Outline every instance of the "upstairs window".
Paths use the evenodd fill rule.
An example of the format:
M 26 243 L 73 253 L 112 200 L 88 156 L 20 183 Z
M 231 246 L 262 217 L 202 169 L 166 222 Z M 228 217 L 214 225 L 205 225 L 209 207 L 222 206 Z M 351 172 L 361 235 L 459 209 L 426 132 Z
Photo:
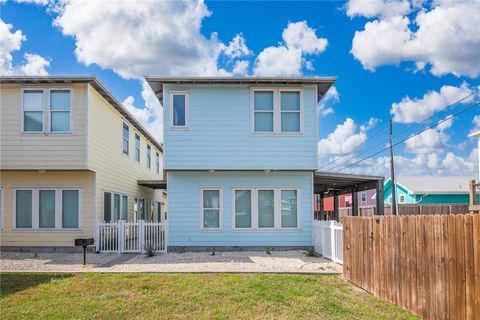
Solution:
M 147 149 L 145 150 L 147 150 L 146 154 L 147 164 L 146 164 L 148 169 L 151 169 L 151 147 L 148 143 L 147 145 Z
M 171 105 L 170 112 L 170 120 L 172 128 L 188 128 L 188 94 L 183 92 L 175 92 L 171 94 L 170 105 Z
M 140 162 L 140 137 L 139 135 L 135 133 L 135 161 Z
M 23 95 L 23 132 L 44 132 L 44 101 L 43 90 L 24 90 Z
M 70 132 L 71 125 L 70 121 L 71 117 L 71 107 L 70 90 L 50 90 L 50 132 Z
M 254 91 L 254 132 L 274 132 L 274 91 Z
M 160 174 L 160 157 L 158 152 L 156 152 L 156 173 L 159 174 Z
M 125 123 L 123 123 L 123 153 L 127 155 L 129 154 L 129 126 Z
M 281 132 L 300 132 L 301 111 L 300 98 L 300 91 L 281 91 L 280 94 Z

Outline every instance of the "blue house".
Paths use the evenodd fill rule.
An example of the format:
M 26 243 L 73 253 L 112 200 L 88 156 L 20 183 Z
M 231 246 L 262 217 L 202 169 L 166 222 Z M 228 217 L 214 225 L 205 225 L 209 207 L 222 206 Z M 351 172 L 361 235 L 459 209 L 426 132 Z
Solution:
M 396 178 L 396 195 L 398 204 L 469 204 L 469 181 L 473 179 L 471 177 L 455 176 L 400 176 Z M 392 183 L 390 178 L 385 182 L 384 189 L 384 203 L 389 205 L 392 204 Z
M 318 102 L 334 82 L 334 78 L 207 78 L 203 77 L 177 78 L 146 77 L 163 106 L 164 112 L 164 167 L 167 174 L 168 204 L 169 250 L 220 247 L 275 247 L 304 248 L 312 245 L 312 226 L 314 183 L 314 174 L 318 165 L 318 133 L 317 108 Z

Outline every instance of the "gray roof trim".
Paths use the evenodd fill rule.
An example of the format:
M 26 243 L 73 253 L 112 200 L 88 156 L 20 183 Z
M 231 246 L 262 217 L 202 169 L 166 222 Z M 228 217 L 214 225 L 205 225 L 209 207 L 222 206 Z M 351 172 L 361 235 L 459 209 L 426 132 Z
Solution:
M 135 128 L 139 131 L 158 149 L 163 153 L 163 145 L 154 138 L 148 131 L 113 95 L 95 76 L 0 76 L 0 84 L 65 84 L 84 83 L 88 83 L 123 116 L 131 122 Z
M 162 84 L 239 84 L 262 85 L 317 85 L 317 96 L 319 101 L 328 90 L 335 82 L 337 78 L 335 77 L 169 77 L 145 76 L 146 81 L 152 86 L 152 83 L 156 83 L 160 85 L 158 89 L 152 88 L 156 92 L 157 96 L 161 96 Z

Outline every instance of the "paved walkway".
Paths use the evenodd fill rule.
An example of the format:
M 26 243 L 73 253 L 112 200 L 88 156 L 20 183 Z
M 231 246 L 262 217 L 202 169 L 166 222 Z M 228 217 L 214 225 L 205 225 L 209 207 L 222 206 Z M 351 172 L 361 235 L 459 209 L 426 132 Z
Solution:
M 83 266 L 83 255 L 79 253 L 35 253 L 2 252 L 0 256 L 0 271 L 5 272 L 173 272 L 204 273 L 212 272 L 255 273 L 316 273 L 321 274 L 342 273 L 342 266 L 324 258 L 307 257 L 302 251 L 274 251 L 270 256 L 263 252 L 218 252 L 213 256 L 207 252 L 195 252 L 158 254 L 152 258 L 142 254 L 87 254 L 87 265 Z

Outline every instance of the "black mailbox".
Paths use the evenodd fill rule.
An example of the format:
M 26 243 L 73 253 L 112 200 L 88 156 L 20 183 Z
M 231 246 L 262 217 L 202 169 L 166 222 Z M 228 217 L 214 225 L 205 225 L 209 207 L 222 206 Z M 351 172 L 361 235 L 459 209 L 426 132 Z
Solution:
M 94 238 L 78 238 L 80 239 L 75 239 L 75 246 L 79 246 L 83 247 L 83 254 L 84 252 L 83 259 L 83 264 L 86 265 L 86 250 L 87 246 L 95 244 L 94 243 Z

